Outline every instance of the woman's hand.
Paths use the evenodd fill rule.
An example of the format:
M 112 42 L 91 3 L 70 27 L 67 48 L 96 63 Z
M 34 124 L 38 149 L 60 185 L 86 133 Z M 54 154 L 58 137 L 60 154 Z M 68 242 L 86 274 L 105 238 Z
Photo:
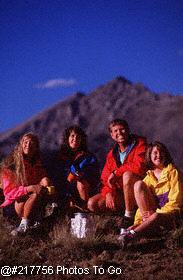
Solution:
M 139 226 L 141 224 L 135 224 L 137 225 L 133 225 L 129 227 L 128 226 L 128 230 L 133 230 Z
M 142 215 L 142 221 L 144 222 L 148 219 L 149 219 L 150 216 L 154 214 L 155 211 L 151 210 L 147 211 L 145 211 Z
M 39 184 L 44 187 L 46 187 L 50 185 L 51 185 L 51 183 L 48 177 L 44 177 L 44 179 L 43 177 Z
M 30 192 L 34 193 L 39 194 L 42 188 L 42 186 L 38 184 L 36 185 L 31 185 L 27 186 L 27 188 L 28 194 Z
M 106 208 L 108 208 L 112 210 L 115 210 L 116 206 L 115 208 L 115 201 L 113 195 L 111 193 L 107 193 L 106 198 Z

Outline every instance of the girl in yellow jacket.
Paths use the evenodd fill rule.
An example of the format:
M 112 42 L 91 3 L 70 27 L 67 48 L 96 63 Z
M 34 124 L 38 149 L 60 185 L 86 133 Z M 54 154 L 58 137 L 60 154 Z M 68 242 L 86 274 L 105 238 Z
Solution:
M 128 229 L 124 234 L 122 239 L 127 240 L 150 232 L 157 231 L 160 226 L 168 228 L 174 227 L 175 223 L 175 216 L 180 213 L 180 210 L 183 205 L 183 185 L 181 176 L 180 171 L 177 170 L 173 164 L 173 162 L 169 152 L 165 145 L 159 142 L 154 142 L 148 146 L 146 153 L 146 162 L 149 169 L 146 176 L 143 181 L 137 181 L 134 186 L 134 193 L 137 204 L 139 208 L 136 213 L 134 225 L 128 228 Z

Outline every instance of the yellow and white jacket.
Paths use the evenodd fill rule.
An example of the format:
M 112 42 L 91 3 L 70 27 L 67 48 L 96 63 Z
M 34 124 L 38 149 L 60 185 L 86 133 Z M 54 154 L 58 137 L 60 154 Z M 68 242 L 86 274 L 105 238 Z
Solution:
M 173 164 L 169 164 L 168 166 L 163 169 L 159 181 L 157 179 L 154 175 L 152 171 L 153 170 L 148 170 L 146 176 L 143 180 L 147 187 L 151 188 L 151 189 L 154 194 L 156 199 L 157 199 L 158 207 L 156 211 L 158 213 L 169 213 L 177 211 L 180 211 L 181 207 L 183 207 L 183 182 L 181 174 L 181 172 L 176 169 Z M 135 220 L 134 224 L 140 224 L 142 221 L 140 210 L 138 209 L 135 216 Z

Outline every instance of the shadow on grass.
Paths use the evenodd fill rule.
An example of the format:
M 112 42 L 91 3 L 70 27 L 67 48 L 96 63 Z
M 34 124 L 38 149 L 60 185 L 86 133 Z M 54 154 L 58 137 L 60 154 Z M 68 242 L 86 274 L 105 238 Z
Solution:
M 155 239 L 151 240 L 147 239 L 144 239 L 144 242 L 142 242 L 136 241 L 131 244 L 128 245 L 127 250 L 127 251 L 132 252 L 139 252 L 143 254 L 152 253 L 156 253 L 160 251 L 161 249 L 165 249 L 166 248 L 165 239 Z

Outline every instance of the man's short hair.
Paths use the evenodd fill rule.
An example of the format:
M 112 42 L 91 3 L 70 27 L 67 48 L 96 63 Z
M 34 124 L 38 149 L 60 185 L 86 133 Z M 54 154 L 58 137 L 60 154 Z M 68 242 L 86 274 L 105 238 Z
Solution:
M 122 119 L 115 119 L 113 120 L 109 123 L 108 128 L 109 132 L 111 132 L 111 128 L 116 125 L 122 125 L 125 129 L 129 130 L 129 126 L 126 120 Z

